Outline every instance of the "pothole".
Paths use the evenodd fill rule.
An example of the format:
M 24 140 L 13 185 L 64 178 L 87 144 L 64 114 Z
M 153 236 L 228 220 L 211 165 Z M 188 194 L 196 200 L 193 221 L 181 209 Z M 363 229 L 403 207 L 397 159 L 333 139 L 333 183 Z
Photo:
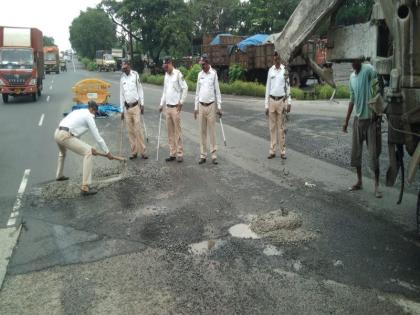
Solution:
M 260 236 L 255 233 L 251 230 L 250 225 L 244 224 L 239 224 L 232 226 L 229 230 L 230 235 L 237 238 L 252 239 L 260 239 Z
M 221 246 L 225 244 L 225 241 L 221 240 L 207 240 L 198 243 L 190 244 L 188 250 L 191 254 L 196 255 L 205 255 L 221 247 Z
M 314 239 L 316 235 L 312 232 L 305 230 L 302 226 L 303 222 L 299 215 L 292 211 L 289 211 L 285 209 L 280 209 L 257 217 L 253 219 L 250 225 L 250 230 L 263 238 L 268 239 L 271 244 L 294 244 L 306 242 Z

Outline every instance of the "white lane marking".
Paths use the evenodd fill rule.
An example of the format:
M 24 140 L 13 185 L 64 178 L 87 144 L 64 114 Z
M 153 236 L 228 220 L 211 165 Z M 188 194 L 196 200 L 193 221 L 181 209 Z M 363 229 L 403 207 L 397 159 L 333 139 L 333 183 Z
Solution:
M 40 118 L 39 123 L 39 124 L 37 125 L 42 126 L 45 115 L 46 114 L 42 114 Z
M 53 87 L 52 86 L 51 84 L 49 88 L 51 91 Z
M 50 96 L 48 95 L 46 99 L 47 102 L 51 101 L 50 100 Z
M 23 194 L 24 194 L 28 181 L 29 176 L 31 171 L 30 169 L 25 169 L 24 174 L 18 190 L 17 196 L 11 213 L 7 224 L 8 227 L 12 226 L 16 224 L 16 217 L 18 216 L 20 207 L 21 207 Z
M 76 70 L 74 61 L 74 57 L 72 55 L 72 61 L 74 72 L 76 72 Z

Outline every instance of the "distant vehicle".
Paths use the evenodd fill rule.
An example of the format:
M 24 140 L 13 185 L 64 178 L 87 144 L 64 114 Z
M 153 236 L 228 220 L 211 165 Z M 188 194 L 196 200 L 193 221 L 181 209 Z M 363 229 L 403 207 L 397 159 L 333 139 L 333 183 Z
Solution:
M 62 59 L 60 59 L 60 71 L 63 71 L 61 72 L 66 71 L 67 73 L 67 64 L 64 58 Z
M 44 48 L 44 57 L 45 71 L 48 75 L 50 72 L 54 72 L 59 75 L 60 69 L 59 50 L 57 46 L 47 46 L 45 47 Z
M 44 78 L 43 36 L 42 32 L 35 28 L 6 27 L 0 26 L 0 91 L 4 103 L 8 102 L 10 96 L 31 95 L 33 101 L 36 101 L 40 95 L 43 87 L 42 82 Z
M 123 49 L 112 48 L 111 53 L 116 62 L 116 69 L 121 69 L 122 60 L 124 57 L 124 53 Z
M 111 52 L 109 51 L 103 50 L 100 50 L 96 51 L 96 58 L 95 60 L 99 71 L 115 71 L 116 69 L 116 62 L 113 57 Z

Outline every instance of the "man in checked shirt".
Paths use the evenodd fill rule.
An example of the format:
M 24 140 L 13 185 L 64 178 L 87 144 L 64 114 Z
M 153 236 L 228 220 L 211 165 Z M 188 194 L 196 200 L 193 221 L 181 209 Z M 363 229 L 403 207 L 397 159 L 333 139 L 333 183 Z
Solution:
M 207 54 L 204 54 L 201 58 L 199 62 L 203 70 L 198 75 L 195 102 L 194 118 L 199 117 L 200 131 L 201 136 L 200 139 L 200 151 L 201 151 L 199 163 L 200 165 L 206 163 L 207 153 L 207 131 L 209 131 L 210 137 L 210 148 L 212 163 L 218 165 L 216 152 L 217 148 L 216 143 L 216 133 L 215 129 L 216 113 L 220 117 L 222 116 L 221 105 L 221 96 L 218 79 L 217 72 L 210 66 Z

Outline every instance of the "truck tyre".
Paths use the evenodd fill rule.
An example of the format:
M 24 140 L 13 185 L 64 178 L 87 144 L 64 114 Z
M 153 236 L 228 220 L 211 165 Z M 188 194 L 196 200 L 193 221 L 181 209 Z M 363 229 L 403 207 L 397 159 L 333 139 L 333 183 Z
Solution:
M 56 74 L 59 74 L 61 72 L 58 70 L 57 69 Z
M 30 96 L 32 96 L 32 101 L 35 102 L 38 100 L 38 93 L 36 93 L 38 92 L 34 93 Z
M 2 94 L 3 103 L 8 103 L 8 101 L 9 95 L 7 94 Z

